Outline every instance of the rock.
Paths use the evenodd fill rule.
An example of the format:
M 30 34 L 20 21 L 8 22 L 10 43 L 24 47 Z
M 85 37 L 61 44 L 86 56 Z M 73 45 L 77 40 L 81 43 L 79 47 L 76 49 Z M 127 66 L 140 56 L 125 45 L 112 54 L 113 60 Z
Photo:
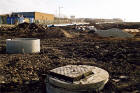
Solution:
M 123 79 L 128 79 L 128 76 L 121 76 L 118 78 Z
M 0 83 L 5 84 L 3 83 L 7 83 L 5 81 L 1 81 Z
M 101 47 L 98 46 L 94 46 L 98 49 Z
M 111 79 L 115 82 L 120 82 L 120 79 Z

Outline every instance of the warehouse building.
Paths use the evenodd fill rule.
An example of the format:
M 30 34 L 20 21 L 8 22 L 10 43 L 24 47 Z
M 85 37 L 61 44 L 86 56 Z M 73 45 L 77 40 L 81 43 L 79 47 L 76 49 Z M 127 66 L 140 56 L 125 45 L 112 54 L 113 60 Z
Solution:
M 49 14 L 37 12 L 14 12 L 8 16 L 5 16 L 6 20 L 6 24 L 14 24 L 26 22 L 31 23 L 42 23 L 53 22 L 54 20 L 54 15 L 53 14 Z M 0 20 L 2 20 L 1 15 L 0 17 L 1 19 Z M 3 23 L 5 24 L 5 22 L 0 22 Z
M 6 14 L 3 14 L 5 15 L 0 15 L 0 24 L 7 24 L 7 17 L 10 15 Z

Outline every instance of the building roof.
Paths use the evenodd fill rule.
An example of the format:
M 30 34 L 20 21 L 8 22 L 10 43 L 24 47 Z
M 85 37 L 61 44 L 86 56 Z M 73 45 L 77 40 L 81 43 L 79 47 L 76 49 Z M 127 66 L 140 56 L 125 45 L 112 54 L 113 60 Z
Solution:
M 0 16 L 9 16 L 9 14 L 3 14 L 1 15 Z

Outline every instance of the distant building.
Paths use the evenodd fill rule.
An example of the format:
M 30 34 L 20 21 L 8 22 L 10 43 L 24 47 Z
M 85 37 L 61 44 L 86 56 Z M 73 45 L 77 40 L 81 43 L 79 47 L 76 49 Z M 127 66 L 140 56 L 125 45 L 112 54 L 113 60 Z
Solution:
M 0 24 L 6 24 L 7 22 L 7 17 L 10 15 L 7 14 L 3 14 L 5 15 L 0 15 Z
M 45 23 L 49 21 L 50 23 L 50 21 L 54 21 L 54 15 L 53 14 L 49 14 L 37 12 L 13 12 L 13 13 L 7 16 L 4 17 L 6 18 L 6 22 L 2 22 L 0 23 L 7 24 L 13 24 L 26 22 L 31 23 L 35 23 L 33 22 L 38 23 Z M 4 18 L 1 18 L 2 17 L 5 15 L 3 15 L 1 16 L 0 15 L 0 21 Z
M 70 16 L 71 19 L 75 19 L 75 16 Z

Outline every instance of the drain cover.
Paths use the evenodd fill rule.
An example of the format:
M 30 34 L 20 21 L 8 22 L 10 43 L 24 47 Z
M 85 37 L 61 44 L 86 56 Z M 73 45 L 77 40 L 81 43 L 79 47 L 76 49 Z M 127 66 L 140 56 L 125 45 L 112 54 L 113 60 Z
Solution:
M 68 66 L 61 67 L 51 70 L 50 71 L 49 75 L 56 78 L 63 80 L 72 82 L 81 80 L 82 79 L 94 73 L 91 71 L 96 67 L 83 65 L 76 66 L 78 65 L 66 65 Z
M 108 72 L 102 69 L 95 66 L 81 65 L 66 65 L 68 66 L 59 67 L 52 70 L 51 69 L 49 75 L 47 75 L 46 80 L 46 85 L 47 93 L 90 93 L 87 91 L 98 91 L 102 89 L 109 79 L 109 75 Z

